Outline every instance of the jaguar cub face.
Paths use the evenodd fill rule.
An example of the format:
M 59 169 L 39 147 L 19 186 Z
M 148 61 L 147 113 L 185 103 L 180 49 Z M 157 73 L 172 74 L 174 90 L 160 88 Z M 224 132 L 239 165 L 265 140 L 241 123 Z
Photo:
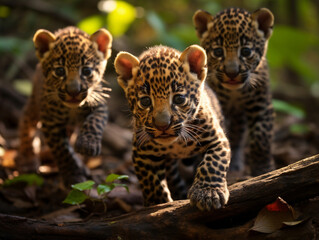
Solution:
M 103 94 L 103 90 L 100 86 L 105 69 L 107 61 L 111 54 L 112 35 L 105 29 L 100 29 L 91 36 L 74 27 L 69 27 L 60 30 L 53 34 L 46 30 L 41 29 L 36 32 L 33 39 L 36 50 L 37 57 L 39 58 L 45 79 L 45 85 L 50 93 L 50 97 L 61 100 L 67 107 L 75 108 L 84 104 L 94 105 L 95 102 L 100 101 Z
M 145 52 L 138 58 L 126 52 L 119 53 L 115 60 L 115 68 L 118 75 L 118 81 L 120 85 L 124 90 L 132 112 L 134 117 L 137 144 L 140 145 L 152 139 L 159 143 L 170 143 L 175 141 L 179 138 L 188 139 L 191 126 L 186 122 L 194 116 L 200 99 L 200 95 L 203 88 L 203 82 L 206 77 L 206 55 L 203 49 L 196 45 L 192 45 L 181 53 L 174 49 L 162 46 L 157 46 L 152 48 Z
M 267 46 L 267 42 L 271 35 L 274 18 L 271 12 L 267 9 L 263 8 L 251 14 L 243 9 L 235 8 L 231 8 L 223 11 L 215 16 L 211 15 L 205 11 L 199 10 L 194 15 L 193 20 L 196 27 L 197 34 L 200 40 L 201 44 L 206 50 L 208 61 L 208 72 L 212 74 L 212 78 L 216 79 L 225 87 L 231 89 L 241 88 L 246 83 L 253 85 L 256 83 L 249 82 L 250 76 L 257 68 L 266 51 Z

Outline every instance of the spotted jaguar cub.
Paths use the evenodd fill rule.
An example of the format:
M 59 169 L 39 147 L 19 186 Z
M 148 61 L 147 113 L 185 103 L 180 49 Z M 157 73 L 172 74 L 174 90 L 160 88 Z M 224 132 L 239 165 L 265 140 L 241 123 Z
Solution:
M 258 175 L 267 172 L 273 168 L 271 149 L 271 143 L 273 132 L 273 125 L 274 117 L 269 86 L 269 77 L 267 63 L 265 58 L 268 41 L 272 33 L 274 18 L 271 12 L 267 9 L 263 8 L 256 11 L 252 14 L 244 10 L 236 8 L 229 8 L 214 16 L 204 11 L 198 10 L 195 14 L 193 19 L 201 45 L 206 50 L 208 61 L 208 76 L 207 81 L 210 86 L 216 93 L 221 104 L 225 117 L 227 133 L 230 141 L 232 152 L 232 160 L 230 166 L 230 170 L 243 170 L 244 155 L 244 144 L 248 145 L 249 149 L 246 161 L 249 163 L 252 175 Z
M 75 144 L 75 151 L 84 155 L 93 156 L 100 154 L 102 133 L 107 121 L 108 112 L 106 104 L 107 88 L 103 87 L 103 76 L 107 61 L 111 54 L 112 35 L 106 30 L 102 28 L 90 36 L 82 31 L 74 27 L 68 27 L 53 33 L 46 30 L 38 30 L 33 39 L 37 56 L 40 62 L 37 68 L 34 81 L 32 94 L 27 103 L 20 125 L 20 144 L 19 155 L 16 162 L 19 169 L 23 172 L 37 170 L 38 162 L 33 151 L 32 144 L 35 129 L 41 124 L 40 129 L 44 136 L 45 141 L 49 147 L 57 164 L 60 173 L 66 186 L 70 184 L 85 180 L 86 174 L 69 142 L 70 130 L 74 130 L 74 126 L 80 127 Z
M 134 121 L 133 148 L 133 161 L 136 173 L 143 192 L 145 206 L 172 201 L 171 193 L 177 195 L 176 190 L 182 197 L 185 184 L 178 175 L 178 160 L 189 158 L 199 155 L 203 156 L 197 168 L 194 181 L 188 193 L 192 204 L 203 210 L 209 210 L 220 207 L 227 203 L 229 196 L 226 180 L 226 173 L 230 159 L 230 149 L 228 141 L 220 125 L 221 117 L 220 108 L 213 92 L 205 83 L 206 73 L 206 55 L 203 49 L 196 45 L 192 45 L 181 53 L 174 49 L 162 46 L 157 46 L 149 49 L 138 58 L 126 52 L 119 53 L 115 60 L 115 68 L 118 75 L 118 82 L 124 90 L 132 112 Z

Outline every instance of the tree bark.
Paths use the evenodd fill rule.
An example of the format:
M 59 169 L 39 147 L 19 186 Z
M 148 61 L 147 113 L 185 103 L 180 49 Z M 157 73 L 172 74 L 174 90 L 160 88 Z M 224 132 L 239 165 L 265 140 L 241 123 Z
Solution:
M 0 214 L 0 239 L 79 239 L 198 239 L 266 239 L 265 235 L 253 235 L 248 231 L 251 226 L 252 220 L 260 209 L 280 196 L 290 204 L 306 200 L 319 195 L 319 154 L 285 167 L 251 179 L 230 186 L 230 199 L 226 207 L 209 212 L 203 212 L 190 205 L 188 200 L 182 200 L 146 208 L 139 211 L 113 218 L 109 218 L 102 221 L 89 221 L 77 223 L 55 223 L 21 217 Z M 303 225 L 299 225 L 289 232 L 291 239 L 305 238 L 305 232 L 310 238 L 319 232 L 319 206 L 315 217 L 306 221 Z M 274 235 L 267 235 L 267 239 L 278 239 L 278 232 Z

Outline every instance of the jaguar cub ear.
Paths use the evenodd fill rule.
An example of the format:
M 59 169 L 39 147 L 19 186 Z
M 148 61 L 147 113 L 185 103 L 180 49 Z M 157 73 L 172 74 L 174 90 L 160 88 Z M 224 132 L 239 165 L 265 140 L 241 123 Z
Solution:
M 133 55 L 127 52 L 120 52 L 117 56 L 114 62 L 116 72 L 118 75 L 118 82 L 120 86 L 124 89 L 126 89 L 130 80 L 132 80 L 134 68 L 138 66 L 139 64 L 139 60 Z
M 104 28 L 102 28 L 100 29 L 91 35 L 90 40 L 97 43 L 98 49 L 99 51 L 103 53 L 105 59 L 108 59 L 111 55 L 112 40 L 113 40 L 112 36 L 109 31 Z
M 272 30 L 274 22 L 274 17 L 271 11 L 266 8 L 263 8 L 256 10 L 251 16 L 253 23 L 257 29 L 258 34 L 267 39 L 269 39 L 272 33 Z
M 205 33 L 208 29 L 207 24 L 213 20 L 213 16 L 209 13 L 205 11 L 201 10 L 197 10 L 194 15 L 193 18 L 193 22 L 195 26 L 197 35 L 200 39 L 202 37 L 203 33 Z
M 55 41 L 56 38 L 54 34 L 47 30 L 43 29 L 39 29 L 35 34 L 33 38 L 34 46 L 35 44 L 36 54 L 40 61 L 43 58 L 45 53 L 49 51 L 50 47 L 50 44 Z
M 207 65 L 206 67 L 207 60 L 206 53 L 203 48 L 197 45 L 191 45 L 183 51 L 180 57 L 180 61 L 188 64 L 190 72 L 195 73 L 197 76 L 201 81 L 205 80 L 207 72 Z

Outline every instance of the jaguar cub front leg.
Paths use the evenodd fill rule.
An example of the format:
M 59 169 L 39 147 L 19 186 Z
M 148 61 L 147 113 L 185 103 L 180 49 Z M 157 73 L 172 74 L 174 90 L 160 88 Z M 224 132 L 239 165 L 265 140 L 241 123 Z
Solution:
M 273 108 L 271 104 L 269 104 L 266 109 L 261 110 L 257 113 L 251 113 L 249 125 L 249 144 L 250 150 L 247 157 L 250 167 L 252 176 L 257 176 L 265 173 L 270 171 L 274 169 L 274 165 L 271 152 L 271 145 L 273 134 L 273 129 L 274 113 Z
M 169 202 L 173 201 L 171 197 L 170 192 L 167 185 L 165 169 L 165 165 L 164 158 L 160 157 L 153 156 L 141 154 L 139 154 L 135 151 L 133 151 L 133 161 L 136 175 L 137 175 L 140 185 L 142 189 L 144 200 L 144 205 L 149 206 L 157 204 Z
M 207 150 L 204 158 L 197 168 L 194 182 L 191 187 L 188 193 L 188 197 L 192 205 L 196 205 L 199 209 L 203 210 L 207 210 L 218 209 L 225 205 L 228 201 L 229 197 L 229 192 L 227 187 L 226 176 L 230 160 L 230 156 L 229 145 L 227 141 L 217 141 L 210 146 Z
M 104 106 L 100 106 L 94 110 L 91 114 L 87 116 L 81 128 L 75 144 L 75 151 L 84 155 L 89 156 L 96 156 L 101 153 L 102 143 L 101 144 L 103 132 L 107 122 L 108 110 L 105 104 Z
M 166 168 L 166 178 L 169 189 L 171 193 L 172 198 L 175 200 L 182 199 L 186 199 L 187 197 L 187 186 L 186 182 L 182 177 L 180 174 L 179 165 L 179 161 L 175 159 L 170 160 L 166 158 L 165 162 Z
M 32 94 L 24 110 L 24 113 L 19 123 L 19 136 L 20 142 L 18 154 L 15 159 L 16 165 L 20 173 L 37 172 L 39 165 L 39 159 L 35 154 L 33 148 L 32 142 L 37 128 L 37 124 L 39 119 L 38 114 L 34 110 L 37 106 L 34 101 L 34 94 Z
M 73 149 L 70 145 L 69 140 L 67 134 L 66 128 L 61 128 L 61 124 L 49 124 L 47 123 L 42 125 L 42 132 L 44 133 L 44 137 L 45 141 L 49 146 L 58 166 L 60 175 L 62 176 L 63 180 L 65 186 L 68 187 L 72 184 L 82 182 L 87 179 L 87 175 L 80 159 L 76 155 Z

